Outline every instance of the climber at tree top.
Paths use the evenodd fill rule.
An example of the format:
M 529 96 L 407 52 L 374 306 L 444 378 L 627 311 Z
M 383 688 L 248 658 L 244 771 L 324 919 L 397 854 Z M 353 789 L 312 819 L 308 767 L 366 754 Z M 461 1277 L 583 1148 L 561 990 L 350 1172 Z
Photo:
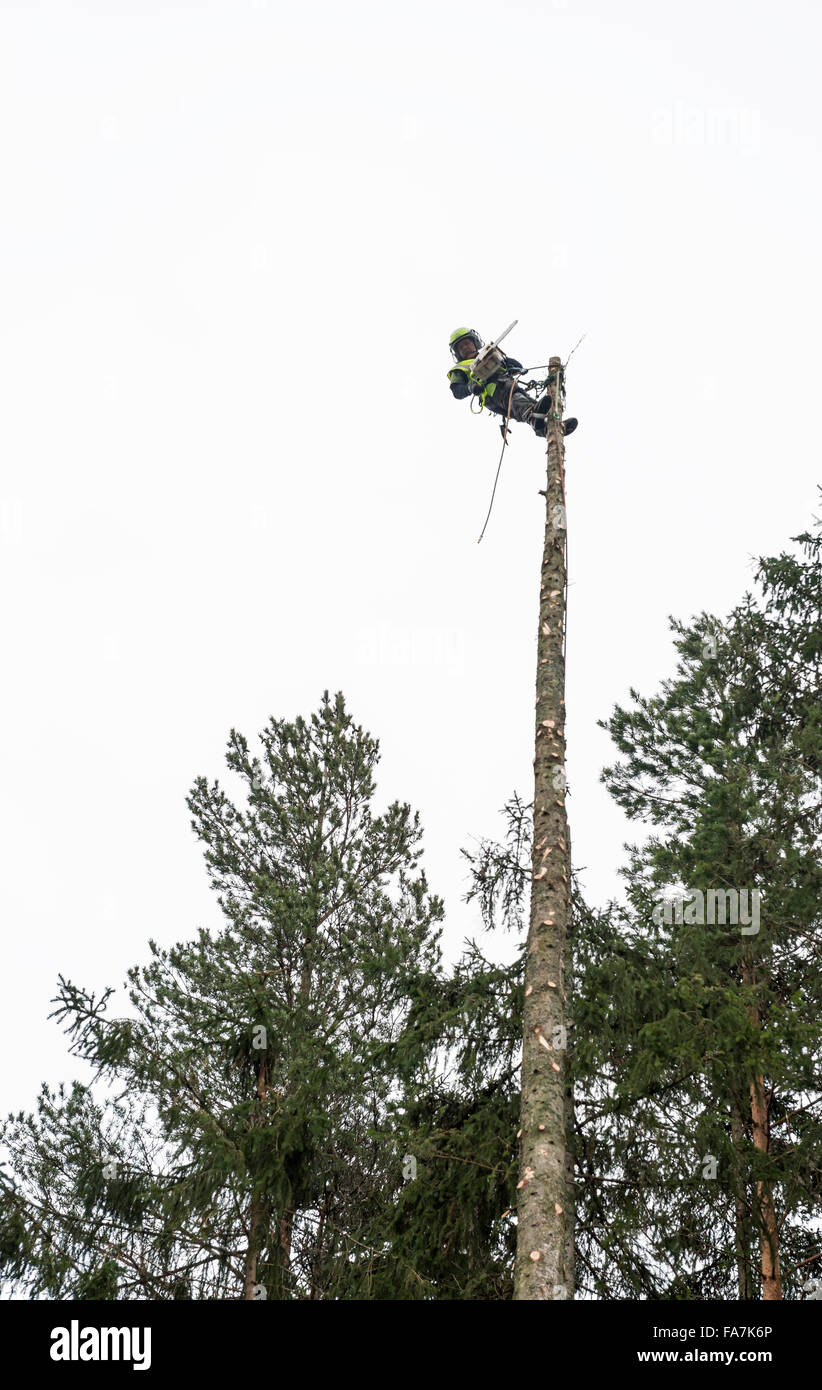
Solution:
M 531 425 L 537 435 L 545 438 L 552 405 L 551 395 L 547 392 L 537 401 L 517 384 L 511 389 L 517 373 L 523 371 L 522 364 L 514 358 L 504 354 L 492 344 L 492 354 L 481 355 L 482 339 L 475 330 L 462 327 L 455 330 L 450 336 L 450 349 L 456 365 L 448 373 L 450 389 L 456 400 L 472 396 L 480 397 L 481 405 L 498 415 Z M 563 434 L 568 435 L 576 429 L 578 421 L 572 417 L 563 422 Z

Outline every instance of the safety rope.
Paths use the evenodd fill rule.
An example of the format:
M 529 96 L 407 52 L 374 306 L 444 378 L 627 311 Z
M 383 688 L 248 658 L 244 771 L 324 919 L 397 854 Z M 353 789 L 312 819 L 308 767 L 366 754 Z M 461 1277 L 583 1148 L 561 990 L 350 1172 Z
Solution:
M 563 371 L 564 371 L 575 352 L 587 335 L 587 333 L 583 333 L 568 355 L 568 357 L 563 364 Z
M 504 451 L 507 444 L 507 437 L 514 390 L 519 377 L 525 373 L 521 371 L 513 377 L 508 400 L 503 436 L 503 442 L 488 510 L 482 530 L 477 543 L 481 543 L 490 518 L 499 476 L 504 455 Z

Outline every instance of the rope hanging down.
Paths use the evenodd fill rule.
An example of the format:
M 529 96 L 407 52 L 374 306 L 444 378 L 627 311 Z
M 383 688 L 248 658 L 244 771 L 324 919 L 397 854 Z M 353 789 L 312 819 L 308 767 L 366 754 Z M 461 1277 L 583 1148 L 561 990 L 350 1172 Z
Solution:
M 490 518 L 505 449 L 507 445 L 507 437 L 510 419 L 510 414 L 514 391 L 516 384 L 523 371 L 514 376 L 509 393 L 503 437 L 503 442 L 488 510 L 482 530 L 477 543 L 479 544 L 482 540 Z

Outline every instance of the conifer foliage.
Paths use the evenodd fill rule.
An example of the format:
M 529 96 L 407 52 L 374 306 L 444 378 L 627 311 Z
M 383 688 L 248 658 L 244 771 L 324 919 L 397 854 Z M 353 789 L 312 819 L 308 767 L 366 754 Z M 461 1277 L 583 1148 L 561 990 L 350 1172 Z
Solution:
M 396 801 L 380 815 L 373 810 L 378 745 L 327 692 L 311 719 L 270 720 L 255 757 L 242 734 L 231 732 L 226 760 L 237 791 L 198 777 L 187 802 L 226 925 L 168 949 L 151 942 L 151 961 L 129 971 L 130 1015 L 110 1017 L 108 989 L 101 998 L 61 977 L 56 1013 L 69 1030 L 75 1054 L 89 1060 L 109 1093 L 101 1100 L 82 1086 L 53 1095 L 44 1087 L 36 1115 L 10 1118 L 3 1137 L 12 1162 L 5 1178 L 0 1242 L 6 1279 L 33 1295 L 169 1298 L 311 1298 L 364 1296 L 387 1247 L 385 1236 L 403 1182 L 401 1145 L 388 1126 L 388 1100 L 396 1095 L 402 1060 L 397 1051 L 420 975 L 437 973 L 440 900 L 430 894 L 420 865 L 421 837 L 418 816 Z
M 764 1299 L 801 1296 L 803 1281 L 819 1258 L 822 1182 L 822 558 L 819 533 L 797 537 L 801 550 L 759 562 L 756 588 L 722 621 L 705 613 L 689 625 L 672 623 L 679 660 L 676 674 L 651 698 L 632 691 L 632 707 L 617 707 L 607 725 L 620 756 L 603 778 L 621 807 L 651 832 L 627 866 L 628 907 L 613 911 L 603 939 L 582 932 L 585 1028 L 576 1027 L 578 1076 L 588 1073 L 591 1088 L 579 1104 L 588 1198 L 587 1232 L 613 1260 L 611 1276 L 591 1276 L 597 1293 L 615 1285 L 622 1296 Z
M 443 970 L 438 943 L 444 908 L 425 881 L 419 820 L 403 802 L 374 811 L 378 745 L 328 693 L 308 719 L 270 720 L 255 752 L 236 731 L 227 742 L 227 784 L 198 777 L 187 801 L 223 923 L 167 948 L 151 940 L 149 961 L 128 971 L 128 1006 L 114 1015 L 110 988 L 100 996 L 60 976 L 55 1012 L 95 1077 L 89 1085 L 42 1089 L 34 1113 L 10 1116 L 0 1134 L 0 1276 L 13 1298 L 510 1300 L 516 1287 L 518 1181 L 522 1181 L 520 1076 L 526 992 L 526 917 L 534 915 L 534 807 L 514 796 L 505 809 L 506 837 L 469 852 L 470 890 L 487 929 L 514 933 L 508 965 L 496 964 L 471 940 L 453 969 Z M 822 1263 L 822 536 L 803 534 L 796 550 L 758 562 L 755 588 L 729 614 L 673 623 L 677 671 L 650 696 L 637 692 L 605 722 L 618 756 L 602 775 L 610 793 L 645 835 L 626 855 L 624 898 L 593 910 L 572 877 L 566 982 L 574 981 L 562 1065 L 563 1124 L 573 1122 L 573 1267 L 566 1294 L 598 1299 L 800 1299 Z

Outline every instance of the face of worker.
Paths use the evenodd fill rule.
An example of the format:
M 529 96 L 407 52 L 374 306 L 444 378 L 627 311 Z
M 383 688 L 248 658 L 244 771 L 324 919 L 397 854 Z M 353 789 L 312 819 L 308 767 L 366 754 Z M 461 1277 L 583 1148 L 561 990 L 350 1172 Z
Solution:
M 473 338 L 467 336 L 458 342 L 457 347 L 458 360 L 464 360 L 477 355 L 477 346 Z

